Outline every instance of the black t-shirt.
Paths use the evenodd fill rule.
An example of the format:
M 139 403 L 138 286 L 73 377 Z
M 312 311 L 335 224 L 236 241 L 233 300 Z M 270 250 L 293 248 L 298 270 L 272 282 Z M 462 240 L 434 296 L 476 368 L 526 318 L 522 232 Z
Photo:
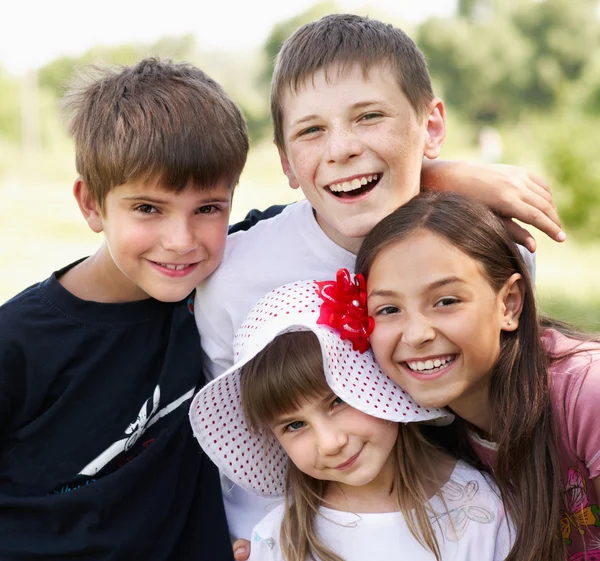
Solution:
M 80 300 L 64 289 L 56 279 L 72 265 L 27 289 L 0 307 L 0 559 L 171 560 L 232 560 L 217 468 L 204 456 L 192 434 L 187 414 L 193 392 L 202 384 L 200 343 L 192 312 L 191 300 L 172 304 L 149 300 L 120 304 L 104 304 Z

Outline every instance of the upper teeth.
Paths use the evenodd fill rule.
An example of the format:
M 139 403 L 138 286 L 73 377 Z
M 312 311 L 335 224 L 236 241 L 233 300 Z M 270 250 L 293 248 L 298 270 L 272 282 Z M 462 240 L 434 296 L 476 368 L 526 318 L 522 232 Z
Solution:
M 420 361 L 406 361 L 407 364 L 411 370 L 419 371 L 428 370 L 442 366 L 454 360 L 455 355 L 448 355 L 448 356 L 436 358 L 432 360 Z
M 346 192 L 355 190 L 378 178 L 378 174 L 374 174 L 372 175 L 364 176 L 361 178 L 356 178 L 352 180 L 339 183 L 333 183 L 329 185 L 330 191 L 339 192 L 343 191 Z
M 186 267 L 188 266 L 186 264 L 178 265 L 168 264 L 164 263 L 160 263 L 160 265 L 166 268 L 173 270 L 180 270 Z

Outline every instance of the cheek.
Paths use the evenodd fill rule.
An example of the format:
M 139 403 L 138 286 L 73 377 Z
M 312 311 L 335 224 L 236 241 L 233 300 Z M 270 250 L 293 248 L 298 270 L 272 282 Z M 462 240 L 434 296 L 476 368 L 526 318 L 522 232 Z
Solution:
M 196 231 L 196 235 L 208 252 L 212 258 L 216 258 L 220 261 L 225 249 L 227 237 L 228 216 L 219 220 L 215 220 L 213 223 L 201 225 Z
M 142 252 L 153 246 L 157 237 L 157 230 L 149 224 L 146 224 L 131 220 L 120 223 L 118 227 L 114 227 L 104 230 L 106 239 L 112 254 L 130 254 Z
M 398 437 L 399 425 L 388 421 L 383 421 L 380 425 L 379 429 L 379 433 L 381 437 L 383 445 L 391 452 L 395 445 Z
M 305 178 L 311 175 L 316 157 L 317 147 L 313 145 L 314 146 L 305 146 L 300 149 L 293 149 L 290 153 L 290 164 L 293 172 L 297 179 Z
M 393 361 L 392 359 L 395 346 L 394 345 L 393 332 L 391 328 L 382 324 L 376 324 L 374 330 L 370 337 L 371 346 L 375 357 L 380 366 L 385 370 L 385 365 L 390 365 Z
M 304 471 L 309 468 L 311 464 L 310 460 L 312 455 L 307 439 L 299 438 L 290 439 L 282 438 L 277 438 L 291 461 L 302 471 Z

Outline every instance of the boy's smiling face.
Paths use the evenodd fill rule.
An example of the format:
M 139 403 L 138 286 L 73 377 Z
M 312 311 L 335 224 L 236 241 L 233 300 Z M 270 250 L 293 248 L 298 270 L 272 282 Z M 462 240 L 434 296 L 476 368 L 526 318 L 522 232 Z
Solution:
M 300 187 L 315 211 L 320 226 L 331 239 L 346 249 L 356 252 L 362 240 L 375 224 L 418 193 L 420 188 L 420 175 L 423 156 L 434 159 L 439 154 L 445 133 L 443 103 L 436 97 L 430 104 L 426 115 L 419 117 L 394 78 L 387 64 L 374 65 L 366 76 L 357 64 L 342 71 L 337 67 L 319 70 L 295 91 L 288 87 L 282 99 L 284 147 L 279 147 L 282 165 L 292 188 Z
M 92 295 L 94 300 L 120 302 L 144 299 L 150 296 L 160 301 L 173 302 L 183 299 L 220 264 L 225 247 L 232 189 L 225 183 L 201 191 L 190 185 L 178 194 L 155 184 L 135 181 L 112 188 L 108 194 L 101 209 L 92 201 L 84 183 L 76 184 L 76 196 L 92 230 L 105 233 L 105 244 L 89 261 L 89 265 L 94 271 L 95 285 L 101 293 Z

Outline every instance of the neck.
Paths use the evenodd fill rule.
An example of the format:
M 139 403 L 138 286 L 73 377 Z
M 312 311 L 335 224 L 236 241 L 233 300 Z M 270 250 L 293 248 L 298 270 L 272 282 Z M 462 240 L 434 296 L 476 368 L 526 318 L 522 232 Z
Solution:
M 130 281 L 118 268 L 110 255 L 108 247 L 104 243 L 96 253 L 68 271 L 59 280 L 60 284 L 75 296 L 83 300 L 105 303 L 121 303 L 147 299 L 149 297 L 141 289 Z
M 343 234 L 336 230 L 319 216 L 316 213 L 313 208 L 313 214 L 319 226 L 322 230 L 334 243 L 356 255 L 357 254 L 364 239 L 364 237 L 352 238 L 344 236 Z
M 465 393 L 458 399 L 448 405 L 453 412 L 477 429 L 485 439 L 493 440 L 493 413 L 490 399 L 489 398 L 489 379 L 486 377 L 479 386 L 473 387 L 470 391 Z

